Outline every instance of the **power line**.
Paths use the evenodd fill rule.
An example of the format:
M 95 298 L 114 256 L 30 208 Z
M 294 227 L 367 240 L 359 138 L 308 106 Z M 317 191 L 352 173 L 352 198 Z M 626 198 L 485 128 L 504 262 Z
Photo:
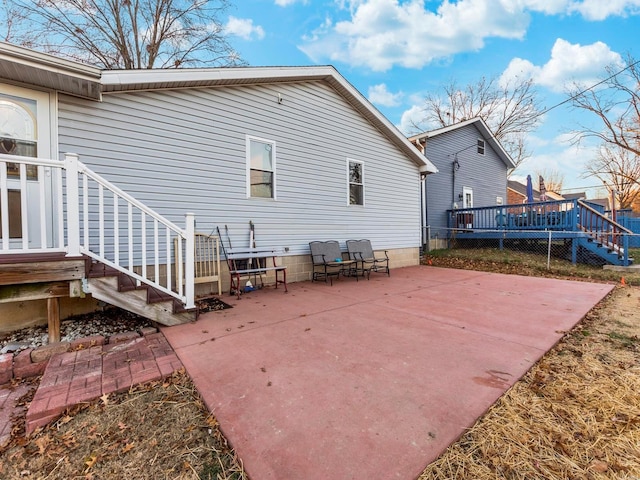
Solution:
M 638 60 L 633 63 L 625 67 L 619 71 L 579 92 L 560 102 L 551 106 L 533 117 L 534 119 L 545 114 L 550 111 L 560 106 L 573 100 L 583 94 L 610 80 L 620 74 L 636 65 L 640 64 L 640 60 Z
M 597 188 L 603 188 L 607 189 L 611 187 L 622 187 L 628 185 L 633 185 L 637 182 L 627 181 L 629 182 L 623 182 L 619 185 L 615 185 L 610 183 L 602 183 L 598 185 L 583 186 L 579 187 L 562 188 L 558 193 L 563 192 L 578 191 Z

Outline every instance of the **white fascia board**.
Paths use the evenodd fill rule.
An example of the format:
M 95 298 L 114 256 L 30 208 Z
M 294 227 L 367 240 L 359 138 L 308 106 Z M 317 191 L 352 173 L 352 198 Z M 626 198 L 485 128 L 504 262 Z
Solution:
M 0 41 L 0 64 L 7 66 L 14 65 L 6 70 L 8 78 L 36 86 L 47 88 L 78 96 L 99 101 L 101 92 L 100 85 L 101 69 L 81 63 L 64 59 L 51 55 Z
M 19 61 L 23 65 L 35 66 L 45 70 L 69 75 L 88 80 L 99 80 L 101 76 L 101 71 L 99 68 L 73 61 L 64 59 L 48 54 L 29 49 L 4 42 L 0 42 L 0 59 L 5 60 Z
M 214 85 L 218 82 L 232 81 L 236 80 L 249 81 L 253 80 L 257 83 L 261 83 L 270 79 L 291 80 L 326 77 L 332 73 L 333 67 L 319 66 L 321 67 L 235 67 L 213 68 L 181 69 L 156 69 L 134 70 L 103 70 L 102 75 L 102 84 L 107 87 L 119 87 L 123 90 L 132 85 L 176 84 L 208 82 Z

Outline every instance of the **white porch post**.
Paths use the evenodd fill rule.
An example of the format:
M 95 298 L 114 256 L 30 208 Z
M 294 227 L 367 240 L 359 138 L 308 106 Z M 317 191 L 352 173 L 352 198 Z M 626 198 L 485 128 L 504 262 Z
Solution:
M 80 219 L 79 196 L 78 167 L 78 155 L 73 153 L 66 153 L 64 162 L 66 171 L 66 202 L 67 224 L 67 257 L 80 256 Z M 59 199 L 61 206 L 64 199 Z
M 185 308 L 190 309 L 195 307 L 195 217 L 194 213 L 186 213 L 185 216 L 186 225 L 185 258 L 185 291 L 186 303 Z

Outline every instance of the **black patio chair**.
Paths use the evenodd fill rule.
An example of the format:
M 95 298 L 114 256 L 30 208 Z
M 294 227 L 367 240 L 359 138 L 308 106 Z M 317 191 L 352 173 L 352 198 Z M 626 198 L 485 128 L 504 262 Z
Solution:
M 369 278 L 371 272 L 385 273 L 390 276 L 388 251 L 384 249 L 384 257 L 375 254 L 371 245 L 370 240 L 366 239 L 360 240 L 349 240 L 346 242 L 349 258 L 361 264 L 361 269 L 364 276 L 366 272 Z
M 356 262 L 351 260 L 343 260 L 341 251 L 338 241 L 313 241 L 309 243 L 312 258 L 313 268 L 312 281 L 324 279 L 325 283 L 328 281 L 332 284 L 333 277 L 339 278 L 340 274 L 349 275 L 356 273 L 357 280 Z

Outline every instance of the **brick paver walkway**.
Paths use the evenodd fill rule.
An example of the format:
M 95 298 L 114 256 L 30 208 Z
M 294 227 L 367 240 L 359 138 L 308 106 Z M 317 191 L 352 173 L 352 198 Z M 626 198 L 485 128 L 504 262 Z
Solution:
M 21 414 L 25 408 L 17 405 L 18 400 L 29 391 L 32 386 L 23 384 L 14 387 L 8 384 L 0 386 L 0 448 L 4 447 L 9 441 L 11 437 L 11 431 L 13 427 L 12 416 Z
M 52 357 L 48 364 L 26 416 L 26 430 L 28 435 L 38 427 L 45 425 L 58 416 L 68 407 L 95 399 L 105 394 L 125 391 L 134 385 L 165 378 L 183 366 L 162 333 L 156 333 L 118 343 L 59 354 Z

